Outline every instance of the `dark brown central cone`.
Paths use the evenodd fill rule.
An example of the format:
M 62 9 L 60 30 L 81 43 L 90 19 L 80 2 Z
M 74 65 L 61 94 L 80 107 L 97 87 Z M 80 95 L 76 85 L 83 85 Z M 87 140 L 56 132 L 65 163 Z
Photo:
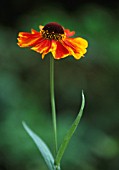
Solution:
M 43 29 L 44 31 L 48 31 L 48 33 L 53 33 L 60 34 L 64 34 L 64 32 L 63 27 L 59 24 L 56 23 L 56 22 L 53 22 L 46 24 Z

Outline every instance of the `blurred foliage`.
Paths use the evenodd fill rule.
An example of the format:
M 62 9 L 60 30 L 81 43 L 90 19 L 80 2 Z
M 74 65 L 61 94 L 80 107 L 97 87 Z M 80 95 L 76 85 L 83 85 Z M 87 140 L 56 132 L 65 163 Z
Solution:
M 60 144 L 64 136 L 78 112 L 81 101 L 81 91 L 84 90 L 86 101 L 86 105 L 84 114 L 80 124 L 67 149 L 62 162 L 62 169 L 74 170 L 78 169 L 83 170 L 119 170 L 119 138 L 118 134 L 119 128 L 119 110 L 118 106 L 119 100 L 119 42 L 119 24 L 116 16 L 107 8 L 92 4 L 88 4 L 70 14 L 66 12 L 64 8 L 57 3 L 55 6 L 51 5 L 36 7 L 19 17 L 16 24 L 16 28 L 6 27 L 0 24 L 0 170 L 46 170 L 46 167 L 36 147 L 24 130 L 21 122 L 24 120 L 39 136 L 43 138 L 51 149 L 53 151 L 52 123 L 50 103 L 49 80 L 49 53 L 43 61 L 40 55 L 28 49 L 22 49 L 17 46 L 17 36 L 19 31 L 30 31 L 31 28 L 38 29 L 39 24 L 43 25 L 52 21 L 56 21 L 65 27 L 76 31 L 76 36 L 80 36 L 86 38 L 89 42 L 88 52 L 85 57 L 80 60 L 75 60 L 72 56 L 55 62 L 55 82 L 58 128 L 58 140 Z

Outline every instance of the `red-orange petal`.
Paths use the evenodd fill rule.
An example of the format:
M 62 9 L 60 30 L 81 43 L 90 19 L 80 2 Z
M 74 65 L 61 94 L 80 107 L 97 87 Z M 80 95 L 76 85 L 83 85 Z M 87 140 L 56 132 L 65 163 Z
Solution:
M 51 42 L 50 40 L 44 39 L 42 40 L 44 41 L 42 41 L 35 46 L 31 48 L 33 50 L 39 53 L 42 53 L 42 57 L 43 59 L 45 55 L 49 52 L 50 52 L 52 43 Z
M 66 37 L 69 37 L 74 35 L 75 33 L 75 31 L 71 31 L 68 29 L 64 29 L 64 31 L 66 35 Z
M 77 59 L 79 59 L 84 56 L 84 54 L 88 51 L 86 49 L 88 46 L 88 42 L 84 39 L 79 37 L 77 38 L 66 38 L 63 42 L 64 47 L 69 51 L 70 55 L 72 55 Z
M 69 55 L 69 51 L 60 43 L 62 42 L 57 41 L 57 42 L 52 44 L 52 46 L 53 46 L 51 51 L 55 59 L 60 59 L 65 57 Z
M 17 44 L 21 47 L 27 47 L 34 46 L 39 43 L 44 39 L 42 38 L 40 33 L 34 30 L 31 30 L 31 33 L 24 32 L 20 32 L 17 39 L 18 39 L 18 43 Z

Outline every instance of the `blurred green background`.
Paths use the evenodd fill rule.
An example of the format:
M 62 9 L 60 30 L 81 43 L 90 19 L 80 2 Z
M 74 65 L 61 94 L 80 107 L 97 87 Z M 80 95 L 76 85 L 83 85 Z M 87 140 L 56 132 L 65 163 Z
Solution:
M 44 139 L 53 152 L 53 135 L 51 113 L 49 85 L 49 61 L 50 55 L 47 55 L 43 61 L 41 55 L 28 49 L 22 49 L 17 46 L 17 40 L 18 32 L 23 31 L 29 32 L 31 28 L 38 30 L 38 26 L 47 24 L 49 22 L 58 22 L 66 28 L 76 31 L 76 36 L 80 36 L 88 40 L 89 44 L 88 51 L 84 58 L 80 60 L 75 60 L 72 56 L 55 62 L 55 88 L 57 112 L 58 134 L 58 143 L 60 144 L 64 136 L 78 112 L 81 102 L 81 92 L 83 88 L 86 99 L 86 107 L 81 122 L 70 143 L 63 157 L 61 164 L 62 170 L 119 170 L 119 19 L 119 4 L 114 1 L 76 1 L 62 1 L 55 1 L 21 0 L 19 1 L 11 0 L 12 1 L 2 0 L 0 7 L 0 170 L 47 170 L 43 160 L 35 145 L 25 131 L 22 125 L 23 120 L 39 135 Z

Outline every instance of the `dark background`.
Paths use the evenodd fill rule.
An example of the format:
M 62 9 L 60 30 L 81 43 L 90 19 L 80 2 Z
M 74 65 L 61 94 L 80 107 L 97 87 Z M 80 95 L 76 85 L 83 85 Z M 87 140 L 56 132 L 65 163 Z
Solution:
M 86 99 L 86 105 L 83 117 L 80 124 L 71 141 L 63 157 L 61 164 L 62 170 L 119 170 L 119 80 L 119 4 L 115 1 L 93 1 L 79 0 L 81 1 L 70 0 L 64 1 L 24 0 L 17 1 L 13 0 L 9 1 L 5 0 L 1 0 L 0 5 L 0 170 L 45 170 L 47 169 L 41 156 L 36 147 L 23 128 L 21 123 L 23 120 L 39 135 L 44 139 L 53 152 L 53 136 L 50 101 L 49 82 L 49 60 L 50 54 L 46 56 L 44 60 L 41 59 L 41 55 L 28 49 L 22 49 L 17 46 L 17 36 L 20 31 L 25 31 L 30 32 L 31 27 L 39 31 L 38 26 L 47 24 L 49 22 L 58 22 L 66 28 L 76 31 L 76 36 L 80 36 L 88 40 L 89 44 L 88 51 L 84 58 L 80 60 L 76 60 L 71 56 L 55 62 L 55 84 L 58 130 L 58 143 L 60 144 L 67 130 L 76 116 L 80 106 L 81 100 L 81 92 L 83 88 Z

